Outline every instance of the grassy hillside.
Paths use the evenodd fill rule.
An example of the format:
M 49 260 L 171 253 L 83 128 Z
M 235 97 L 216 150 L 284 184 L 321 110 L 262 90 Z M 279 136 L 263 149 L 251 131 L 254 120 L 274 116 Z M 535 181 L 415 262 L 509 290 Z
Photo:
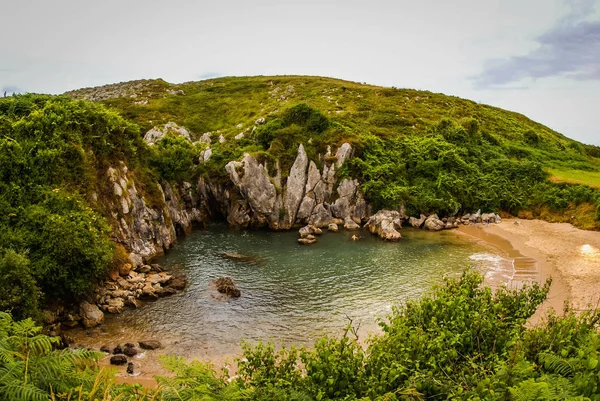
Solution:
M 344 142 L 351 142 L 356 150 L 354 160 L 343 173 L 360 179 L 367 197 L 377 207 L 395 208 L 404 203 L 410 213 L 435 212 L 446 214 L 482 209 L 502 210 L 525 217 L 542 217 L 552 221 L 570 221 L 583 228 L 598 229 L 597 208 L 600 198 L 595 188 L 599 186 L 600 148 L 572 140 L 520 114 L 450 96 L 424 91 L 380 87 L 321 77 L 278 76 L 274 77 L 231 77 L 173 85 L 161 80 L 131 82 L 75 91 L 70 96 L 101 101 L 141 127 L 143 131 L 170 121 L 185 125 L 196 139 L 206 132 L 211 132 L 213 156 L 209 163 L 201 168 L 201 172 L 214 178 L 224 175 L 223 164 L 248 152 L 269 162 L 279 159 L 285 170 L 293 161 L 298 143 L 303 143 L 311 157 L 325 153 L 328 145 L 337 146 Z M 266 124 L 254 129 L 254 121 L 266 117 Z M 218 143 L 218 136 L 223 135 L 228 142 Z M 327 120 L 317 127 L 310 121 Z M 233 138 L 243 132 L 244 139 Z

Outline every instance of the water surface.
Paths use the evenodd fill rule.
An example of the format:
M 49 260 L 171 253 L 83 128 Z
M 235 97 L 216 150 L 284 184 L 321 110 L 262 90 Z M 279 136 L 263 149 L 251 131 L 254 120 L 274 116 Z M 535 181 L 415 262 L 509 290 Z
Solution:
M 386 317 L 393 305 L 422 295 L 446 276 L 458 275 L 468 265 L 479 266 L 500 282 L 513 272 L 511 261 L 503 258 L 479 243 L 467 240 L 450 231 L 433 233 L 404 228 L 402 240 L 396 243 L 385 242 L 365 231 L 360 231 L 360 241 L 351 241 L 352 232 L 324 233 L 317 244 L 305 246 L 296 243 L 298 232 L 248 231 L 232 230 L 223 225 L 213 225 L 207 229 L 195 231 L 157 262 L 167 267 L 182 266 L 190 282 L 188 290 L 181 294 L 147 303 L 140 309 L 130 309 L 117 316 L 107 316 L 106 324 L 94 330 L 80 333 L 77 339 L 88 345 L 114 344 L 148 338 L 161 339 L 166 345 L 166 352 L 191 357 L 215 360 L 240 353 L 240 341 L 272 340 L 279 344 L 311 345 L 315 339 L 326 334 L 340 335 L 349 318 L 361 326 L 359 333 L 363 340 L 369 333 L 378 331 L 377 320 Z M 222 275 L 233 277 L 243 296 L 230 299 L 219 294 L 209 283 Z M 236 261 L 223 256 L 228 252 L 251 256 L 253 261 Z

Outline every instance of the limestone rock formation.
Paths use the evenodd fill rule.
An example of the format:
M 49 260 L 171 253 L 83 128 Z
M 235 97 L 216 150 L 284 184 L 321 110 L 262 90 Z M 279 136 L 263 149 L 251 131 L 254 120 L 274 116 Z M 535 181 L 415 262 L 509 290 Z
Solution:
M 383 239 L 391 241 L 396 241 L 400 239 L 402 235 L 397 231 L 402 228 L 401 219 L 401 214 L 397 211 L 381 210 L 374 215 L 371 216 L 365 226 L 368 228 L 371 233 L 376 234 Z
M 433 214 L 429 216 L 428 216 L 424 224 L 424 226 L 427 230 L 432 231 L 439 231 L 446 228 L 446 224 L 441 220 L 438 218 L 437 214 Z
M 188 141 L 192 141 L 190 135 L 188 131 L 185 127 L 181 126 L 173 122 L 169 122 L 163 126 L 165 127 L 155 127 L 149 130 L 144 136 L 144 140 L 148 145 L 152 145 L 158 142 L 168 134 L 185 137 Z

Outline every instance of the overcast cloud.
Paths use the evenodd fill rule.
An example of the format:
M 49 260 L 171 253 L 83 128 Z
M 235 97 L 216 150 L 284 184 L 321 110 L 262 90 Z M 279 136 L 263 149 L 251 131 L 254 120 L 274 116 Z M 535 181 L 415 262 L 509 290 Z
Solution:
M 61 93 L 70 89 L 143 78 L 162 78 L 173 83 L 229 75 L 297 74 L 329 76 L 380 85 L 423 89 L 455 95 L 520 112 L 574 139 L 600 145 L 600 27 L 600 1 L 524 0 L 386 1 L 381 0 L 359 1 L 310 0 L 304 1 L 266 0 L 173 1 L 139 0 L 90 2 L 73 0 L 20 0 L 3 4 L 0 26 L 0 88 L 7 91 Z

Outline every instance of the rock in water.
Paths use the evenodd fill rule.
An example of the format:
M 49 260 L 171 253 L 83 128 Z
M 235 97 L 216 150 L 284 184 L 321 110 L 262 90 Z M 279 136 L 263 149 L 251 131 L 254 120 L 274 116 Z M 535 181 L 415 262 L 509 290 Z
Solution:
M 317 241 L 316 237 L 313 235 L 308 235 L 305 237 L 299 238 L 298 241 L 300 244 L 307 245 L 316 243 Z
M 139 342 L 139 344 L 140 348 L 148 350 L 153 350 L 157 349 L 162 348 L 162 346 L 160 342 L 155 340 L 143 340 Z
M 215 280 L 215 284 L 217 289 L 220 293 L 223 293 L 233 297 L 240 297 L 241 293 L 235 284 L 231 277 L 223 277 Z
M 330 223 L 328 226 L 328 230 L 333 232 L 337 232 L 339 230 L 338 225 L 334 223 Z
M 127 358 L 125 355 L 119 354 L 121 355 L 115 355 L 110 358 L 110 364 L 115 365 L 123 365 L 127 363 Z
M 396 241 L 400 239 L 401 235 L 398 231 L 401 227 L 401 216 L 399 212 L 387 210 L 381 210 L 369 219 L 366 225 L 371 233 L 376 234 L 383 239 L 391 241 Z
M 94 304 L 83 301 L 80 305 L 80 314 L 82 318 L 83 325 L 87 328 L 95 327 L 100 324 L 104 321 L 104 313 Z
M 134 372 L 134 364 L 130 362 L 127 364 L 127 368 L 126 370 L 128 374 L 133 374 Z
M 123 350 L 123 354 L 125 354 L 127 356 L 132 357 L 138 354 L 138 351 L 133 344 L 128 344 Z
M 220 255 L 225 258 L 231 260 L 244 262 L 253 263 L 257 262 L 257 258 L 254 256 L 241 254 L 237 253 L 224 252 L 220 254 Z
M 344 228 L 347 230 L 352 230 L 350 231 L 359 230 L 360 228 L 360 226 L 354 221 L 351 218 L 347 217 L 344 221 Z
M 113 354 L 118 355 L 116 354 L 121 354 L 123 353 L 123 349 L 121 345 L 117 345 L 113 350 Z

